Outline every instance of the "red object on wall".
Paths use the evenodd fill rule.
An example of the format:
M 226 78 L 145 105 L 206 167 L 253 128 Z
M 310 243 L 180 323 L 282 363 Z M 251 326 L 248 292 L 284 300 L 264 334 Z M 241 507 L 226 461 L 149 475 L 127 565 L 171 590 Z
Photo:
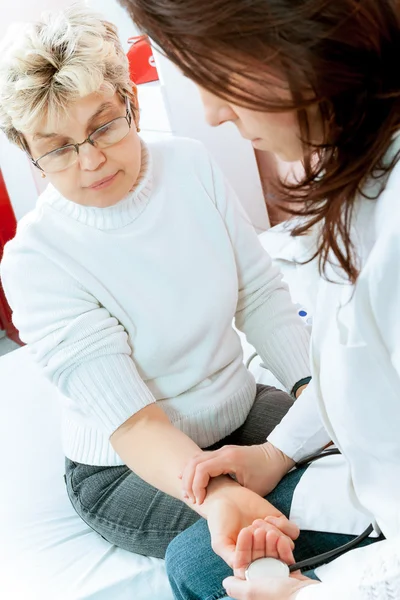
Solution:
M 159 79 L 151 46 L 147 36 L 138 36 L 127 39 L 131 46 L 127 54 L 129 64 L 131 80 L 137 85 L 154 81 Z
M 2 257 L 4 246 L 7 242 L 15 236 L 17 223 L 13 209 L 8 195 L 3 176 L 0 169 L 0 261 Z M 0 329 L 5 330 L 8 337 L 17 343 L 22 344 L 19 338 L 18 333 L 13 324 L 11 318 L 11 311 L 4 294 L 0 280 Z

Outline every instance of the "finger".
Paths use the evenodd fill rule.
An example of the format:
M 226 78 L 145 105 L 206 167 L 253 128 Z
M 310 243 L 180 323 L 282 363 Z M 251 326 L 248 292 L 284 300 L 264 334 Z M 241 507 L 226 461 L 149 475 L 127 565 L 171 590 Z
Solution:
M 280 517 L 266 517 L 265 520 L 266 522 L 276 526 L 283 533 L 288 536 L 293 540 L 296 540 L 300 534 L 300 530 L 296 524 L 288 519 L 283 515 Z
M 216 539 L 212 541 L 211 545 L 214 552 L 219 556 L 233 569 L 236 555 L 236 541 L 227 536 L 220 535 Z
M 265 533 L 266 543 L 266 556 L 279 559 L 277 545 L 279 538 L 279 533 L 275 530 L 270 530 Z
M 201 470 L 203 481 L 198 484 L 198 491 L 202 491 L 197 495 L 204 501 L 206 494 L 206 489 L 208 482 L 211 477 L 216 477 L 222 474 L 230 473 L 229 469 L 226 465 L 233 461 L 227 457 L 233 453 L 228 446 L 216 451 L 204 452 L 192 458 L 186 466 L 183 473 L 182 482 L 183 496 L 187 496 L 193 503 L 196 502 L 196 495 L 193 489 L 193 485 L 197 470 L 202 465 Z M 209 471 L 208 479 L 204 485 L 204 481 Z M 202 466 L 208 463 L 210 463 L 206 466 Z
M 189 499 L 193 503 L 195 502 L 195 498 L 192 490 L 193 484 L 193 479 L 195 474 L 195 470 L 198 464 L 208 458 L 207 453 L 203 452 L 202 453 L 194 457 L 188 462 L 183 471 L 182 476 L 182 493 L 183 497 Z
M 253 542 L 252 561 L 253 561 L 266 556 L 266 537 L 264 529 L 256 529 L 253 534 Z
M 285 535 L 282 531 L 272 524 L 268 523 L 264 520 L 260 519 L 258 519 L 253 522 L 253 527 L 262 529 L 266 532 L 272 530 L 273 530 L 278 533 L 279 536 L 283 536 L 288 539 L 289 543 L 290 546 L 292 550 L 294 549 L 295 545 L 291 538 Z
M 237 600 L 245 600 L 249 597 L 247 594 L 247 590 L 249 586 L 249 583 L 242 579 L 235 577 L 229 577 L 222 582 L 223 587 L 225 588 L 227 593 L 229 597 L 234 598 Z
M 278 538 L 277 545 L 277 550 L 279 559 L 288 565 L 294 564 L 295 560 L 294 559 L 293 552 L 290 546 L 289 542 L 289 538 L 283 535 Z
M 215 456 L 197 465 L 195 469 L 192 484 L 192 491 L 197 501 L 201 504 L 206 495 L 206 489 L 210 479 L 230 472 L 231 468 L 227 458 L 223 456 Z
M 255 581 L 251 582 L 234 577 L 229 577 L 223 581 L 223 585 L 229 597 L 238 600 L 268 600 L 274 598 L 282 597 L 284 596 L 270 595 L 268 592 L 271 585 L 275 583 L 269 579 L 264 580 L 266 581 Z
M 234 569 L 235 575 L 244 578 L 244 574 L 245 570 L 252 561 L 253 545 L 253 530 L 249 527 L 248 527 L 241 530 L 237 538 L 235 556 L 233 567 Z
M 192 483 L 194 475 L 194 467 L 191 460 L 191 462 L 187 464 L 183 472 L 182 477 L 182 493 L 183 499 L 188 500 L 193 503 L 194 501 L 194 496 L 192 493 Z
M 315 582 L 316 581 L 303 575 L 300 570 L 296 571 L 295 571 L 290 574 L 290 577 L 301 581 Z

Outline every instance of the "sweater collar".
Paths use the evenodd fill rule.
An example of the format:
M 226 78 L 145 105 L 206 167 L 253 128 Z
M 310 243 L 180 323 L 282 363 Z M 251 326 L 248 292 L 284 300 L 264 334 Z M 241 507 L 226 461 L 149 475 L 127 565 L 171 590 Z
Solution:
M 146 207 L 150 199 L 152 188 L 152 174 L 153 170 L 151 153 L 145 142 L 141 139 L 141 167 L 138 179 L 134 187 L 128 194 L 128 195 L 115 205 L 104 208 L 82 206 L 65 198 L 50 184 L 46 189 L 39 199 L 38 205 L 49 204 L 57 211 L 85 225 L 101 230 L 109 230 L 118 229 L 128 225 L 138 218 Z

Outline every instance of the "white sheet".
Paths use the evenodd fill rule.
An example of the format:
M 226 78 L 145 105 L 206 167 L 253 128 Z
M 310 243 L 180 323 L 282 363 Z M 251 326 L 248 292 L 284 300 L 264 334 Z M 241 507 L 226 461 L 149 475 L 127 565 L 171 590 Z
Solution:
M 0 358 L 0 401 L 1 409 L 0 432 L 1 479 L 0 508 L 0 594 L 3 598 L 31 600 L 154 600 L 173 600 L 166 576 L 163 561 L 131 554 L 111 545 L 85 525 L 77 515 L 70 504 L 64 488 L 64 459 L 60 443 L 59 426 L 60 417 L 57 391 L 42 375 L 24 347 Z

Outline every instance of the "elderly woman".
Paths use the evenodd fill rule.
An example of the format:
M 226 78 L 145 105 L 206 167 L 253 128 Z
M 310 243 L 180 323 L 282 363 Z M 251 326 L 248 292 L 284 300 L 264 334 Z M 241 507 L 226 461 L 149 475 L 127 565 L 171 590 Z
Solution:
M 203 448 L 226 444 L 258 444 L 259 461 L 266 462 L 271 449 L 265 438 L 293 403 L 288 393 L 258 386 L 243 364 L 240 340 L 232 325 L 233 319 L 288 391 L 298 395 L 308 376 L 308 337 L 278 271 L 273 267 L 232 190 L 200 143 L 179 139 L 146 145 L 138 135 L 139 116 L 135 89 L 129 78 L 128 65 L 113 25 L 87 9 L 77 6 L 12 31 L 0 53 L 0 126 L 9 139 L 20 147 L 49 183 L 33 211 L 20 222 L 15 239 L 6 246 L 1 272 L 3 285 L 13 311 L 14 323 L 45 373 L 64 395 L 63 441 L 66 458 L 66 486 L 72 505 L 84 521 L 110 542 L 128 550 L 162 558 L 171 539 L 202 516 L 207 518 L 216 551 L 225 556 L 232 550 L 239 530 L 261 516 L 282 516 L 270 503 L 225 475 L 214 479 L 205 503 L 200 506 L 182 496 L 179 475 L 187 462 Z M 283 554 L 290 554 L 296 530 L 289 526 L 283 540 Z M 282 460 L 276 474 L 277 481 L 288 468 L 284 457 L 278 452 Z

